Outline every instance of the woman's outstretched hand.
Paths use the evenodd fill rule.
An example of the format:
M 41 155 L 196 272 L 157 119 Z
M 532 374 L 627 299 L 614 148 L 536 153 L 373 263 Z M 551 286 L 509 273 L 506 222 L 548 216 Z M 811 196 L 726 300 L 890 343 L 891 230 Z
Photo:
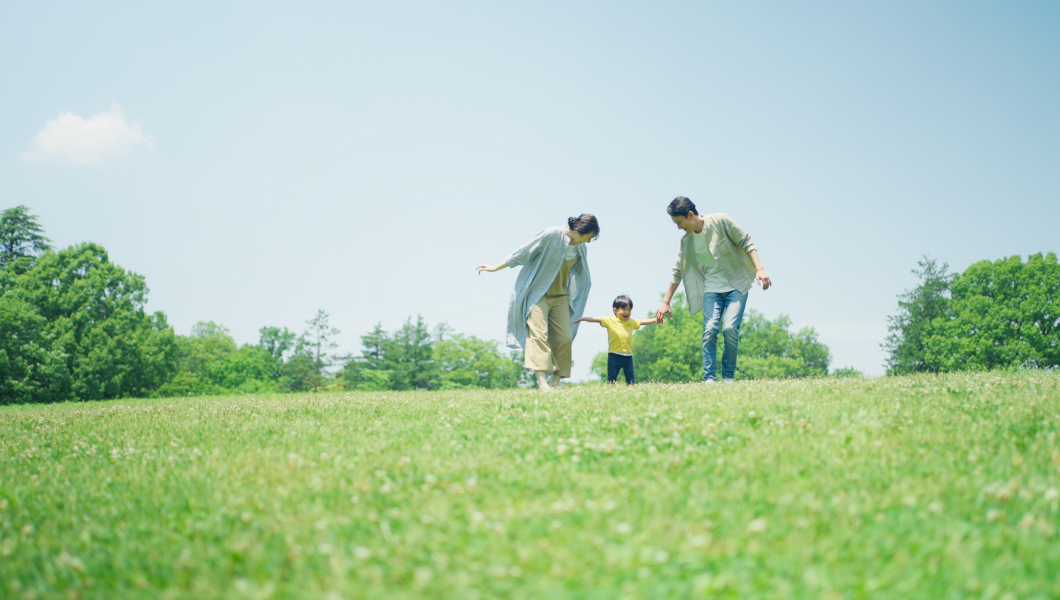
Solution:
M 502 269 L 508 266 L 507 262 L 504 262 L 495 266 L 491 266 L 487 264 L 481 264 L 476 267 L 476 270 L 480 275 L 482 271 L 488 272 L 494 272 Z

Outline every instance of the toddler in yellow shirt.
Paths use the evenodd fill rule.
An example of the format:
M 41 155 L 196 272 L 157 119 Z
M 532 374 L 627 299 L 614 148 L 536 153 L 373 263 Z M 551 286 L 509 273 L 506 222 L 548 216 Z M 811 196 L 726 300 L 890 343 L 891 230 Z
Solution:
M 632 332 L 640 327 L 658 323 L 659 319 L 638 320 L 630 318 L 633 307 L 633 301 L 626 295 L 619 295 L 613 302 L 614 316 L 601 318 L 591 317 L 583 317 L 573 322 L 578 323 L 583 321 L 599 323 L 608 330 L 609 347 L 608 360 L 608 383 L 616 383 L 619 370 L 623 371 L 627 385 L 635 383 L 635 376 L 633 363 Z

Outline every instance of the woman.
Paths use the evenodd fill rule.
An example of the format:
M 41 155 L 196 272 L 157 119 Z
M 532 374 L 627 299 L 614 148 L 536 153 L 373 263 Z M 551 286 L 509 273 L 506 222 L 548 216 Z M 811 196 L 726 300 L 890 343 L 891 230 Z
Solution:
M 571 367 L 571 344 L 579 326 L 571 321 L 582 316 L 591 284 L 585 244 L 599 236 L 599 226 L 596 218 L 589 213 L 568 219 L 568 226 L 545 229 L 506 258 L 505 262 L 494 266 L 483 264 L 475 268 L 479 272 L 492 272 L 509 267 L 522 266 L 511 299 L 508 317 L 507 346 L 514 348 L 523 348 L 526 368 L 534 370 L 540 389 L 547 390 L 558 385 L 561 378 L 569 378 Z

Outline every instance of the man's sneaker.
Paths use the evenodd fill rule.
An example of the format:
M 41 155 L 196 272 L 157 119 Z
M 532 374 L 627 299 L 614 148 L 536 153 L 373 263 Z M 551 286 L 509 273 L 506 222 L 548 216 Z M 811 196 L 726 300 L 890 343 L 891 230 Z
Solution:
M 716 380 L 712 379 L 706 379 L 701 382 L 704 384 L 715 384 L 716 382 Z
M 734 379 L 732 378 L 724 378 L 720 381 L 724 384 L 730 384 L 734 383 Z

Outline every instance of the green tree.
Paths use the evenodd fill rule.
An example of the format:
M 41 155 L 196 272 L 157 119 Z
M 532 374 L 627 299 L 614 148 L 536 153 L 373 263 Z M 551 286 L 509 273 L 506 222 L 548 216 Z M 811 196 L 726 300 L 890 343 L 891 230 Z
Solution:
M 504 355 L 497 343 L 459 334 L 453 334 L 445 324 L 439 325 L 432 334 L 421 316 L 414 321 L 408 318 L 400 329 L 390 334 L 379 323 L 367 334 L 361 337 L 362 348 L 359 356 L 349 358 L 337 377 L 352 389 L 371 390 L 450 389 L 475 387 L 484 388 L 503 388 L 521 385 L 529 381 L 520 354 Z
M 334 339 L 341 331 L 329 325 L 329 314 L 321 308 L 314 317 L 306 322 L 308 328 L 298 340 L 298 353 L 306 353 L 313 358 L 319 372 L 323 374 L 325 368 L 332 363 L 327 353 L 338 346 Z
M 275 358 L 267 351 L 257 346 L 245 345 L 225 356 L 223 360 L 211 365 L 207 372 L 212 382 L 226 393 L 276 393 L 284 390 L 277 380 L 278 371 Z
M 296 353 L 280 366 L 279 371 L 280 375 L 278 383 L 283 391 L 298 392 L 303 392 L 316 390 L 322 387 L 328 382 L 321 368 L 312 355 L 304 353 Z
M 440 384 L 440 369 L 434 358 L 433 344 L 436 338 L 432 336 L 421 316 L 417 316 L 415 324 L 408 318 L 393 338 L 400 350 L 401 365 L 399 382 L 403 385 L 403 389 L 437 389 Z
M 296 340 L 296 335 L 286 328 L 282 328 L 270 326 L 266 326 L 259 329 L 259 342 L 258 346 L 266 350 L 278 361 L 283 361 L 286 354 L 295 348 Z
M 421 316 L 414 323 L 410 318 L 391 336 L 379 324 L 362 338 L 362 354 L 358 357 L 350 359 L 339 376 L 351 387 L 358 390 L 362 388 L 402 390 L 419 389 L 437 389 L 440 385 L 440 371 L 434 359 L 433 345 L 435 340 Z
M 829 348 L 818 340 L 815 330 L 811 326 L 794 333 L 789 331 L 791 323 L 787 315 L 781 315 L 771 322 L 755 310 L 749 310 L 740 329 L 738 377 L 744 379 L 794 378 L 827 375 L 830 358 Z M 722 351 L 719 346 L 719 358 Z
M 61 401 L 69 398 L 70 378 L 65 355 L 55 347 L 49 334 L 46 319 L 29 303 L 10 296 L 0 296 L 0 404 Z
M 911 290 L 907 290 L 898 296 L 898 313 L 888 318 L 889 335 L 881 346 L 888 354 L 886 365 L 888 374 L 898 375 L 929 371 L 937 371 L 937 367 L 927 363 L 925 342 L 928 330 L 935 319 L 948 319 L 951 309 L 950 290 L 956 275 L 948 273 L 948 266 L 945 262 L 940 266 L 935 260 L 926 256 L 918 264 L 919 268 L 912 271 L 920 280 L 919 285 Z
M 965 369 L 979 370 L 1026 365 L 1049 367 L 1060 365 L 1060 267 L 1055 253 L 1028 256 L 1027 263 L 1015 256 L 995 261 L 981 261 L 972 265 L 952 282 L 952 303 L 948 314 L 934 318 L 924 330 L 924 364 L 929 371 L 947 371 Z
M 478 388 L 513 388 L 520 384 L 523 370 L 522 365 L 500 351 L 498 342 L 460 334 L 455 334 L 438 340 L 433 347 L 433 357 L 441 373 L 441 389 Z
M 783 314 L 773 321 L 750 309 L 745 315 L 740 331 L 739 356 L 736 377 L 740 379 L 783 378 L 827 375 L 830 358 L 828 348 L 818 340 L 816 332 L 811 328 L 805 328 L 796 333 L 790 331 L 790 319 Z M 673 302 L 673 319 L 664 324 L 636 331 L 633 337 L 635 366 L 638 381 L 684 382 L 702 380 L 702 314 L 692 315 L 685 309 L 683 294 L 677 294 Z M 592 371 L 606 380 L 606 353 L 601 353 L 594 359 Z M 724 350 L 719 335 L 718 353 L 719 361 Z
M 3 211 L 0 215 L 0 268 L 18 265 L 15 270 L 24 270 L 32 264 L 31 259 L 42 254 L 51 249 L 50 240 L 44 236 L 35 216 L 30 214 L 26 206 L 20 205 Z
M 853 367 L 849 366 L 835 369 L 829 374 L 833 377 L 840 378 L 855 378 L 859 379 L 864 377 L 863 373 Z
M 237 393 L 266 393 L 283 391 L 279 378 L 279 362 L 266 348 L 249 345 L 238 347 L 226 328 L 213 322 L 200 322 L 192 328 L 191 336 L 177 336 L 178 371 L 171 379 L 154 392 L 157 397 L 219 395 Z
M 162 313 L 147 314 L 144 307 L 148 290 L 143 278 L 110 262 L 106 251 L 96 244 L 86 243 L 57 252 L 48 252 L 38 257 L 34 266 L 15 278 L 4 297 L 22 301 L 34 307 L 46 324 L 41 339 L 51 339 L 52 349 L 65 356 L 69 385 L 60 395 L 64 399 L 87 400 L 148 395 L 171 377 L 176 361 L 175 336 Z

